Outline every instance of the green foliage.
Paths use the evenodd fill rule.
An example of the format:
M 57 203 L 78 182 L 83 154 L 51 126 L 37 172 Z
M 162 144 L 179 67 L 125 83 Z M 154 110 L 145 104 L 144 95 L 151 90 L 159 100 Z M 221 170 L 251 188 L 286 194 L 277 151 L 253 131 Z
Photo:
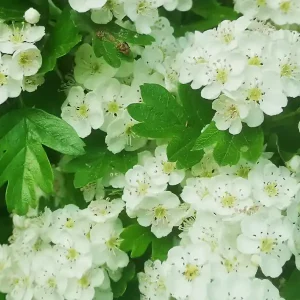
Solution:
M 215 145 L 213 154 L 215 159 L 221 166 L 237 164 L 241 156 L 250 161 L 255 162 L 260 156 L 262 154 L 264 141 L 264 136 L 263 132 L 261 128 L 250 128 L 245 126 L 240 134 L 236 135 L 232 135 L 226 131 L 219 131 L 215 125 L 213 121 L 205 130 L 200 136 L 197 140 L 193 149 L 198 150 Z
M 133 61 L 133 56 L 130 47 L 127 43 L 143 46 L 151 44 L 155 39 L 151 36 L 137 33 L 133 31 L 124 28 L 118 25 L 113 23 L 109 23 L 104 25 L 100 25 L 93 23 L 87 15 L 77 13 L 73 11 L 71 16 L 79 31 L 88 33 L 92 35 L 93 43 L 93 48 L 95 53 L 97 57 L 103 56 L 107 63 L 116 68 L 120 67 L 122 60 Z
M 120 280 L 116 282 L 112 281 L 111 283 L 111 287 L 114 295 L 114 298 L 119 298 L 124 295 L 124 294 L 126 291 L 128 283 L 134 278 L 135 274 L 135 265 L 132 261 L 130 262 L 129 262 L 128 266 L 124 268 L 122 272 L 122 276 Z
M 280 293 L 282 297 L 286 300 L 300 300 L 300 288 L 299 284 L 300 280 L 300 272 L 296 269 L 292 274 L 288 280 L 284 285 Z
M 56 24 L 47 40 L 46 44 L 42 52 L 43 60 L 43 64 L 39 72 L 39 73 L 44 74 L 54 69 L 56 64 L 56 60 L 61 57 L 65 55 L 75 46 L 80 42 L 82 38 L 77 29 L 71 17 L 71 10 L 67 7 L 61 14 Z
M 76 188 L 80 188 L 105 176 L 113 172 L 119 172 L 124 173 L 136 164 L 137 164 L 137 154 L 133 152 L 123 152 L 119 154 L 115 155 L 109 151 L 108 151 L 106 147 L 101 147 L 101 148 L 92 146 L 88 148 L 85 155 L 79 157 L 72 160 L 64 166 L 64 171 L 69 172 L 74 172 L 75 174 L 74 184 Z
M 143 227 L 138 224 L 133 224 L 124 229 L 125 230 L 121 233 L 121 237 L 123 240 L 121 244 L 121 249 L 127 252 L 131 251 L 131 258 L 135 258 L 143 256 L 152 242 L 152 259 L 154 260 L 159 259 L 163 261 L 167 258 L 167 254 L 169 250 L 173 245 L 173 238 L 170 236 L 163 238 L 157 239 L 152 233 L 149 228 Z
M 8 21 L 12 20 L 17 21 L 21 21 L 23 20 L 24 12 L 28 9 L 28 5 L 23 1 L 17 0 L 1 0 L 0 5 L 0 20 Z
M 53 176 L 51 166 L 46 154 L 42 146 L 43 145 L 65 154 L 72 155 L 81 155 L 85 152 L 83 148 L 84 144 L 77 135 L 73 128 L 60 119 L 38 109 L 24 109 L 14 111 L 3 116 L 0 120 L 0 167 L 2 171 L 0 178 L 0 186 L 8 181 L 6 196 L 7 207 L 9 211 L 14 211 L 19 214 L 25 214 L 30 206 L 35 208 L 37 205 L 36 187 L 39 187 L 44 193 L 51 193 L 53 189 Z
M 161 86 L 154 84 L 144 84 L 141 88 L 143 103 L 133 104 L 127 108 L 131 116 L 140 123 L 133 127 L 134 132 L 140 136 L 155 138 L 169 138 L 170 142 L 167 149 L 168 156 L 170 161 L 177 161 L 178 168 L 187 168 L 191 167 L 201 160 L 203 153 L 202 151 L 191 151 L 197 138 L 200 134 L 203 127 L 208 123 L 210 123 L 213 113 L 210 102 L 201 98 L 199 91 L 194 91 L 187 85 L 180 86 L 179 91 L 180 105 L 174 96 Z

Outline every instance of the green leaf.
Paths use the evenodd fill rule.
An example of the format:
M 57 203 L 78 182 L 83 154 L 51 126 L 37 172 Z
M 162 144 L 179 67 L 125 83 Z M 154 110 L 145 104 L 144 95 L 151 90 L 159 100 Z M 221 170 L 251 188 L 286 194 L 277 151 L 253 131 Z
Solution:
M 191 168 L 200 161 L 203 156 L 204 152 L 202 150 L 196 151 L 192 151 L 197 138 L 198 138 L 199 134 L 198 130 L 191 128 L 187 128 L 180 133 L 171 140 L 168 145 L 167 150 L 168 159 L 173 162 L 177 162 L 177 168 Z
M 24 14 L 28 7 L 24 1 L 18 0 L 1 0 L 0 5 L 0 20 L 7 21 L 20 21 L 24 20 Z
M 76 158 L 72 160 L 64 166 L 64 171 L 69 172 L 74 172 L 75 174 L 74 184 L 76 188 L 80 188 L 90 183 L 95 181 L 112 172 L 118 172 L 125 173 L 129 169 L 133 167 L 137 162 L 137 154 L 134 152 L 123 152 L 115 155 L 109 151 L 108 151 L 106 147 L 91 147 L 86 150 L 86 154 L 80 157 Z
M 121 64 L 121 60 L 119 57 L 119 52 L 116 47 L 115 44 L 109 41 L 101 40 L 97 37 L 93 37 L 93 48 L 96 56 L 98 57 L 103 56 L 107 63 L 111 65 L 111 66 L 115 68 L 119 68 Z
M 203 127 L 211 121 L 213 115 L 213 111 L 211 107 L 211 102 L 203 99 L 198 91 L 193 91 L 189 85 L 183 85 L 179 87 L 179 94 L 181 105 L 178 103 L 176 98 L 164 88 L 159 85 L 153 84 L 144 84 L 141 88 L 143 103 L 132 104 L 128 108 L 130 115 L 136 120 L 140 122 L 133 127 L 133 131 L 138 135 L 151 138 L 167 138 L 171 139 L 167 148 L 167 152 L 169 160 L 177 163 L 177 168 L 190 168 L 201 160 L 204 151 L 191 152 L 197 138 L 200 134 Z
M 80 42 L 82 38 L 71 17 L 71 10 L 68 8 L 64 9 L 59 18 L 48 39 L 42 52 L 43 60 L 43 64 L 38 73 L 44 74 L 54 69 L 56 64 L 56 60 L 61 57 L 69 53 L 70 50 Z
M 108 33 L 118 40 L 121 41 L 142 46 L 150 45 L 151 43 L 155 41 L 155 40 L 152 36 L 138 33 L 124 28 L 112 22 L 111 22 L 106 25 L 103 25 L 99 26 L 99 30 L 103 32 L 104 33 Z
M 132 261 L 123 269 L 122 274 L 122 276 L 120 280 L 116 282 L 112 281 L 111 282 L 111 287 L 113 292 L 114 298 L 118 298 L 122 296 L 126 291 L 128 283 L 129 282 L 134 278 L 135 274 L 135 265 Z
M 153 234 L 149 231 L 147 231 L 144 233 L 136 239 L 131 252 L 131 257 L 134 258 L 141 257 L 146 251 L 151 243 L 155 238 Z
M 200 136 L 197 140 L 194 146 L 193 150 L 201 150 L 205 148 L 210 146 L 215 145 L 213 153 L 215 159 L 219 165 L 223 166 L 228 165 L 232 165 L 237 164 L 241 156 L 250 161 L 255 162 L 260 156 L 263 150 L 264 138 L 263 131 L 259 128 L 250 128 L 245 126 L 240 134 L 236 135 L 232 135 L 226 131 L 219 131 L 216 127 L 213 121 L 205 130 Z
M 150 232 L 149 228 L 143 227 L 138 224 L 133 224 L 135 225 L 131 225 L 124 229 L 124 230 L 120 235 L 123 240 L 120 247 L 122 250 L 127 252 L 131 250 L 131 256 L 132 258 L 136 258 L 141 256 L 144 254 L 151 243 L 155 238 L 155 236 Z
M 19 214 L 26 214 L 29 207 L 36 207 L 37 203 L 36 188 L 38 187 L 46 193 L 51 193 L 53 189 L 53 175 L 51 165 L 43 148 L 42 144 L 60 152 L 65 154 L 76 155 L 80 155 L 84 153 L 83 148 L 84 144 L 73 129 L 73 128 L 60 119 L 37 109 L 24 109 L 11 112 L 0 118 L 0 166 L 2 173 L 0 176 L 0 187 L 7 181 L 6 199 L 7 205 L 9 211 L 14 211 Z
M 173 246 L 173 240 L 172 236 L 167 236 L 169 237 L 166 237 L 158 239 L 154 239 L 152 242 L 152 259 L 155 260 L 159 259 L 157 260 L 165 261 L 167 258 L 168 252 Z
M 141 136 L 152 138 L 168 138 L 172 137 L 182 130 L 187 119 L 181 106 L 177 102 L 174 96 L 161 86 L 156 84 L 144 84 L 141 88 L 141 92 L 143 100 L 143 103 L 131 104 L 128 108 L 130 115 L 137 121 L 141 122 L 133 127 L 134 132 Z
M 300 288 L 299 284 L 300 280 L 300 272 L 297 270 L 295 270 L 292 274 L 291 276 L 285 284 L 281 291 L 281 297 L 282 297 L 286 300 L 300 300 Z

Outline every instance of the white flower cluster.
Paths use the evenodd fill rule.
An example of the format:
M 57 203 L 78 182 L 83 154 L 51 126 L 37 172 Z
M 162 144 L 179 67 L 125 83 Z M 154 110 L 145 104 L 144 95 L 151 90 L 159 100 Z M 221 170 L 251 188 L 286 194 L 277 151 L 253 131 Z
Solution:
M 256 18 L 260 20 L 271 20 L 275 23 L 279 25 L 292 24 L 299 24 L 300 4 L 298 0 L 235 0 L 235 10 L 251 18 Z
M 147 262 L 145 266 L 145 272 L 139 275 L 140 289 L 145 299 L 167 299 L 171 296 L 176 299 L 218 300 L 223 299 L 248 299 L 275 300 L 280 299 L 278 291 L 269 281 L 254 279 L 259 267 L 264 275 L 275 278 L 281 275 L 283 266 L 291 257 L 292 253 L 296 256 L 297 266 L 300 269 L 300 229 L 299 206 L 300 200 L 299 181 L 300 161 L 299 157 L 293 158 L 288 165 L 293 167 L 294 173 L 285 167 L 277 167 L 268 158 L 263 157 L 254 165 L 242 159 L 238 165 L 230 167 L 219 167 L 213 159 L 211 152 L 207 152 L 201 162 L 193 168 L 190 175 L 184 182 L 181 198 L 190 208 L 181 226 L 182 231 L 180 245 L 172 248 L 169 252 L 167 261 L 161 264 L 157 262 Z M 135 204 L 134 199 L 138 199 L 133 190 L 125 190 L 123 198 L 126 202 L 126 206 Z M 137 190 L 145 178 L 145 174 L 134 174 Z M 149 187 L 147 193 L 154 193 Z M 144 213 L 143 218 L 147 218 L 149 214 Z M 152 202 L 148 201 L 146 205 L 151 206 Z M 127 177 L 134 171 L 129 171 Z
M 14 23 L 10 25 L 0 21 L 0 105 L 9 98 L 18 97 L 22 90 L 30 92 L 36 90 L 37 86 L 42 84 L 44 80 L 40 75 L 36 75 L 42 64 L 42 57 L 39 49 L 34 44 L 42 39 L 45 34 L 45 28 L 42 26 L 34 26 L 28 23 Z M 26 18 L 29 18 L 28 14 L 31 12 L 29 11 Z
M 125 185 L 122 198 L 126 204 L 126 211 L 129 216 L 133 218 L 137 217 L 138 223 L 143 226 L 151 226 L 151 230 L 155 236 L 159 238 L 168 235 L 172 230 L 174 226 L 178 226 L 187 214 L 187 205 L 181 204 L 178 197 L 167 189 L 168 185 L 176 185 L 182 182 L 185 176 L 184 170 L 177 170 L 176 163 L 168 161 L 166 150 L 167 145 L 161 145 L 156 148 L 154 157 L 150 152 L 141 152 L 139 165 L 136 165 L 125 174 Z
M 148 34 L 151 32 L 151 28 L 159 18 L 158 8 L 163 6 L 167 10 L 171 11 L 177 9 L 181 11 L 186 11 L 191 9 L 192 5 L 192 0 L 84 0 L 86 1 L 78 0 L 69 0 L 71 7 L 78 12 L 85 12 L 91 10 L 91 17 L 94 22 L 100 24 L 105 24 L 111 21 L 114 17 L 120 20 L 124 19 L 126 15 L 135 25 L 138 32 Z
M 181 66 L 179 78 L 180 83 L 190 83 L 193 89 L 201 89 L 202 98 L 213 100 L 213 108 L 216 112 L 214 119 L 219 130 L 226 130 L 235 135 L 242 131 L 242 121 L 252 128 L 258 126 L 264 121 L 264 114 L 271 116 L 280 114 L 288 102 L 288 97 L 294 98 L 300 96 L 300 76 L 299 49 L 300 33 L 287 30 L 276 30 L 269 25 L 256 21 L 251 21 L 244 16 L 235 21 L 222 21 L 217 28 L 203 32 L 195 32 L 192 42 L 185 49 L 182 54 L 178 55 L 178 62 Z
M 144 48 L 140 47 L 129 46 L 135 55 L 141 55 L 141 58 L 130 62 L 123 61 L 120 68 L 114 68 L 107 63 L 103 57 L 97 58 L 91 45 L 86 43 L 80 46 L 75 56 L 75 64 L 74 73 L 75 85 L 70 90 L 67 98 L 62 107 L 62 118 L 72 126 L 77 132 L 79 136 L 83 138 L 91 134 L 92 129 L 99 129 L 107 133 L 106 142 L 108 149 L 114 153 L 118 153 L 124 149 L 127 151 L 132 151 L 143 147 L 146 143 L 147 139 L 138 137 L 132 133 L 131 128 L 137 122 L 131 118 L 126 109 L 129 104 L 140 102 L 142 101 L 140 90 L 140 86 L 145 83 L 156 83 L 166 87 L 169 91 L 176 91 L 178 82 L 178 73 L 176 69 L 175 58 L 178 52 L 182 50 L 181 43 L 184 43 L 185 37 L 177 41 L 173 35 L 173 29 L 166 18 L 160 17 L 152 28 L 152 35 L 157 39 L 153 44 Z M 86 89 L 89 93 L 84 93 Z
M 42 215 L 33 217 L 22 217 L 15 215 L 13 219 L 14 223 L 13 235 L 10 239 L 10 245 L 1 245 L 0 250 L 0 291 L 7 294 L 7 300 L 18 300 L 22 299 L 49 300 L 103 299 L 112 300 L 113 296 L 110 287 L 110 278 L 115 281 L 119 280 L 122 274 L 122 269 L 130 262 L 127 254 L 119 249 L 121 241 L 119 236 L 123 229 L 122 224 L 118 216 L 124 206 L 124 202 L 120 199 L 115 199 L 111 201 L 101 200 L 91 202 L 87 208 L 83 210 L 74 205 L 68 205 L 53 212 L 46 208 Z

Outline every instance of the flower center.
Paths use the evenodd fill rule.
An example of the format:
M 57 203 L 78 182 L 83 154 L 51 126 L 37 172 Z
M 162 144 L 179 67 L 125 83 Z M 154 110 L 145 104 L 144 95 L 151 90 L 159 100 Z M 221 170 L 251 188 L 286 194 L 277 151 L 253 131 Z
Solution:
M 30 54 L 24 53 L 22 53 L 19 58 L 19 64 L 23 66 L 25 66 L 31 63 L 31 59 L 29 55 Z
M 236 175 L 243 178 L 248 178 L 248 175 L 251 169 L 251 168 L 243 166 L 240 166 L 238 170 L 236 171 Z
M 233 259 L 233 261 L 231 260 L 225 259 L 224 264 L 225 267 L 228 273 L 232 272 L 234 269 L 234 265 L 235 263 L 233 262 L 237 260 L 235 256 Z
M 33 246 L 33 249 L 38 252 L 39 251 L 42 249 L 43 242 L 42 239 L 38 238 L 38 239 Z
M 137 14 L 142 14 L 146 12 L 149 8 L 149 6 L 147 2 L 148 1 L 140 1 L 137 7 Z
M 108 250 L 112 250 L 119 247 L 121 243 L 121 239 L 120 239 L 117 237 L 112 237 L 106 242 L 106 246 L 110 249 Z
M 281 77 L 292 77 L 293 72 L 295 68 L 294 68 L 289 64 L 285 64 L 281 66 L 281 74 L 280 72 Z
M 239 114 L 238 111 L 237 107 L 234 105 L 230 105 L 227 110 L 226 113 L 226 115 L 232 119 L 233 119 L 237 118 Z
M 77 109 L 79 116 L 84 117 L 82 118 L 87 118 L 88 116 L 89 109 L 87 105 L 85 104 L 82 105 L 78 108 Z
M 2 73 L 0 73 L 0 86 L 2 86 L 6 84 L 7 84 L 7 80 L 6 76 Z
M 221 202 L 223 207 L 232 208 L 234 205 L 236 201 L 236 197 L 235 197 L 228 193 L 226 193 L 224 197 L 223 196 Z
M 73 219 L 69 218 L 67 218 L 67 222 L 65 223 L 65 227 L 69 229 L 74 228 L 75 223 Z
M 74 248 L 70 248 L 68 251 L 67 255 L 67 259 L 70 260 L 74 260 L 78 257 L 78 253 Z
M 262 64 L 262 63 L 259 57 L 258 56 L 254 56 L 248 59 L 248 64 L 254 66 L 261 66 Z
M 268 195 L 269 197 L 273 197 L 278 195 L 278 193 L 277 184 L 273 182 L 270 182 L 265 185 L 264 190 Z
M 112 102 L 109 102 L 108 107 L 108 111 L 113 114 L 114 114 L 118 113 L 119 109 L 119 108 L 118 104 L 114 101 L 110 101 Z
M 234 39 L 233 35 L 229 33 L 223 35 L 223 40 L 225 44 L 230 44 Z
M 248 99 L 252 101 L 257 102 L 261 101 L 263 93 L 262 92 L 260 88 L 256 87 L 255 88 L 249 89 L 248 92 Z
M 228 74 L 227 70 L 223 69 L 217 69 L 217 73 L 216 80 L 222 84 L 225 84 L 227 82 L 228 78 Z
M 188 264 L 187 263 L 184 273 L 185 278 L 189 281 L 192 281 L 199 276 L 200 272 L 199 273 L 199 269 L 196 265 Z
M 90 284 L 89 280 L 87 276 L 83 276 L 78 282 L 81 287 L 83 288 L 87 288 L 91 285 Z
M 269 253 L 270 253 L 272 249 L 274 244 L 274 240 L 269 238 L 264 238 L 266 239 L 262 239 L 261 242 L 260 248 L 262 252 Z
M 176 163 L 174 162 L 164 162 L 163 165 L 163 172 L 167 174 L 169 174 L 173 172 L 176 167 Z
M 91 69 L 92 71 L 92 73 L 98 73 L 100 70 L 101 69 L 99 64 L 95 63 L 96 64 L 93 64 Z
M 56 288 L 57 284 L 55 278 L 49 278 L 47 282 L 49 287 L 52 288 Z
M 18 28 L 14 28 L 14 30 L 10 40 L 12 41 L 10 42 L 17 43 L 22 43 L 24 41 L 23 32 L 23 31 Z
M 155 219 L 163 219 L 165 218 L 167 214 L 167 210 L 161 205 L 157 206 L 154 210 L 154 215 Z
M 145 183 L 141 182 L 139 182 L 138 185 L 138 194 L 141 195 L 146 195 L 149 187 L 149 185 Z
M 288 13 L 291 9 L 291 1 L 285 1 L 281 2 L 280 6 L 280 10 L 284 13 Z
M 258 7 L 262 7 L 266 6 L 266 0 L 256 0 L 256 3 Z

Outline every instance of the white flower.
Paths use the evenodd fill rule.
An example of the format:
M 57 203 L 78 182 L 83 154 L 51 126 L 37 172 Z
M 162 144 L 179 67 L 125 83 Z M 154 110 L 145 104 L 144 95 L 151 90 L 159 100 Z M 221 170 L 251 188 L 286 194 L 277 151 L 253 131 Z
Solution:
M 290 226 L 282 219 L 268 216 L 264 213 L 261 213 L 250 216 L 243 219 L 241 223 L 242 234 L 237 238 L 237 246 L 239 251 L 246 254 L 250 254 L 254 255 L 253 260 L 258 264 L 259 264 L 264 275 L 272 277 L 278 277 L 282 271 L 282 266 L 291 258 L 291 253 L 287 245 L 287 240 L 291 237 Z
M 248 177 L 253 187 L 252 193 L 255 200 L 267 207 L 275 207 L 279 209 L 284 209 L 288 207 L 299 188 L 299 187 L 295 178 L 292 178 L 291 173 L 288 169 L 282 166 L 278 167 L 269 161 L 262 161 L 250 171 Z
M 164 8 L 169 11 L 172 11 L 176 9 L 180 11 L 187 11 L 191 9 L 193 4 L 193 1 L 191 0 L 165 0 L 164 4 Z
M 9 294 L 7 298 L 8 300 L 21 299 L 27 300 L 31 300 L 33 296 L 33 276 L 31 276 L 31 266 L 29 261 L 23 260 L 22 262 L 14 263 L 11 268 L 6 271 L 5 278 L 1 278 L 1 292 Z
M 40 18 L 40 14 L 37 10 L 33 8 L 29 8 L 25 13 L 24 15 L 25 21 L 31 24 L 35 24 L 39 22 Z
M 157 238 L 160 238 L 168 235 L 172 230 L 174 226 L 179 225 L 186 214 L 185 208 L 180 207 L 180 201 L 178 197 L 174 194 L 168 191 L 164 191 L 153 196 L 146 196 L 140 204 L 136 212 L 137 220 L 139 224 L 146 227 L 151 225 L 151 230 Z
M 122 198 L 126 203 L 126 207 L 132 210 L 136 209 L 137 207 L 146 196 L 151 196 L 156 194 L 165 190 L 167 186 L 165 183 L 159 184 L 154 183 L 144 167 L 136 165 L 125 174 L 126 185 L 125 186 Z
M 300 6 L 298 1 L 292 0 L 267 0 L 267 3 L 271 9 L 272 9 L 270 18 L 277 24 L 280 25 L 288 24 L 299 23 L 298 15 L 300 11 Z
M 13 79 L 9 74 L 11 60 L 11 56 L 5 55 L 1 57 L 0 58 L 0 105 L 4 102 L 9 98 L 14 98 L 19 96 L 21 92 L 21 81 Z
M 245 68 L 246 62 L 244 57 L 238 54 L 228 53 L 223 53 L 211 58 L 211 59 L 208 63 L 208 71 L 204 70 L 198 75 L 203 81 L 205 87 L 202 89 L 201 94 L 203 98 L 212 100 L 218 97 L 222 91 L 226 90 L 230 91 L 234 91 L 238 89 L 241 85 L 243 81 L 243 72 Z M 201 87 L 201 85 L 195 85 L 193 81 L 192 88 L 197 89 Z
M 252 288 L 255 294 L 253 298 L 251 299 L 257 299 L 266 300 L 270 299 L 275 300 L 284 300 L 284 299 L 280 297 L 279 291 L 270 281 L 265 279 L 264 280 L 256 279 L 256 277 L 253 281 L 253 286 Z
M 80 137 L 84 137 L 88 136 L 91 132 L 91 128 L 96 129 L 100 128 L 104 121 L 103 110 L 101 104 L 98 97 L 94 92 L 90 92 L 85 95 L 82 87 L 77 86 L 70 89 L 68 96 L 62 107 L 62 118 L 74 128 Z
M 11 54 L 18 50 L 26 46 L 32 46 L 36 42 L 41 40 L 45 34 L 45 28 L 42 26 L 32 26 L 29 24 L 14 24 L 10 26 L 4 23 L 0 23 L 0 51 L 4 53 Z
M 287 98 L 284 94 L 282 88 L 279 75 L 274 72 L 270 71 L 266 71 L 262 72 L 259 70 L 252 69 L 248 69 L 245 75 L 245 80 L 243 84 L 239 90 L 231 93 L 234 99 L 238 99 L 245 100 L 250 104 L 252 104 L 254 110 L 261 110 L 261 112 L 254 115 L 250 111 L 248 116 L 245 120 L 250 127 L 255 127 L 260 125 L 263 119 L 263 112 L 268 115 L 275 115 L 280 114 L 283 110 L 282 108 L 287 105 Z
M 81 45 L 76 53 L 75 58 L 75 62 L 76 64 L 74 70 L 74 77 L 77 82 L 83 85 L 88 89 L 93 90 L 99 85 L 104 82 L 108 79 L 113 77 L 116 74 L 117 70 L 109 65 L 104 59 L 103 57 L 97 58 L 95 54 L 91 45 L 85 43 L 85 44 Z
M 22 90 L 29 92 L 33 92 L 37 90 L 38 86 L 44 84 L 45 80 L 43 75 L 38 74 L 33 76 L 25 77 L 23 79 L 22 86 Z
M 221 219 L 213 214 L 207 213 L 198 212 L 196 220 L 188 230 L 188 235 L 194 244 L 202 243 L 204 242 L 209 245 L 212 251 L 218 251 L 223 237 L 223 231 L 224 227 Z
M 69 279 L 66 291 L 64 294 L 66 300 L 79 300 L 81 299 L 90 300 L 94 299 L 95 291 L 95 287 L 100 287 L 104 280 L 104 271 L 100 268 L 95 268 L 90 270 L 81 277 L 80 279 L 74 278 Z
M 211 211 L 217 214 L 225 217 L 226 216 L 230 217 L 240 213 L 239 211 L 252 206 L 254 201 L 250 198 L 251 192 L 251 185 L 247 180 L 240 177 L 236 178 L 229 176 L 222 175 L 218 175 L 212 179 L 211 186 L 209 190 L 214 202 L 215 203 L 211 203 Z
M 67 239 L 65 235 L 63 246 L 55 245 L 53 248 L 54 252 L 53 256 L 56 261 L 56 263 L 60 266 L 61 274 L 66 277 L 69 278 L 75 277 L 79 279 L 82 277 L 85 272 L 91 268 L 93 262 L 93 258 L 91 252 L 90 245 L 85 237 L 78 237 L 68 238 Z
M 103 7 L 107 1 L 108 0 L 69 0 L 69 3 L 71 7 L 75 10 L 79 12 L 85 12 L 91 9 L 99 9 Z
M 98 24 L 106 24 L 112 20 L 115 16 L 118 20 L 122 20 L 126 15 L 124 11 L 124 7 L 123 4 L 124 0 L 107 0 L 106 4 L 100 9 L 93 9 L 91 15 L 91 17 L 92 21 Z
M 169 292 L 166 286 L 167 273 L 166 264 L 161 262 L 157 260 L 153 262 L 149 260 L 145 262 L 144 269 L 144 273 L 139 273 L 137 274 L 139 282 L 139 289 L 141 293 L 146 299 L 153 300 L 165 300 L 169 298 Z
M 110 270 L 116 270 L 119 268 L 123 268 L 128 265 L 129 259 L 126 253 L 119 249 L 121 242 L 119 235 L 123 230 L 122 224 L 120 220 L 116 220 L 112 222 L 107 222 L 103 224 L 99 223 L 93 227 L 90 233 L 90 238 L 92 243 L 92 247 L 93 259 L 98 265 L 106 264 Z
M 209 300 L 229 300 L 233 299 L 250 300 L 255 299 L 260 300 L 263 298 L 254 298 L 252 293 L 254 293 L 251 280 L 242 276 L 239 276 L 235 274 L 230 274 L 222 278 L 215 280 L 209 284 L 208 289 Z
M 216 112 L 213 118 L 216 124 L 216 127 L 220 130 L 225 130 L 229 129 L 230 134 L 239 134 L 242 129 L 242 120 L 248 116 L 249 110 L 247 103 L 244 101 L 234 100 L 229 97 L 225 95 L 221 95 L 220 97 L 213 102 L 212 107 Z
M 211 206 L 213 199 L 211 194 L 210 193 L 210 179 L 206 178 L 189 178 L 186 180 L 186 184 L 183 189 L 181 196 L 184 202 L 191 204 L 191 207 L 195 209 L 196 210 L 208 210 Z
M 147 171 L 154 183 L 159 184 L 163 184 L 168 183 L 171 185 L 176 185 L 180 183 L 184 178 L 185 174 L 185 170 L 178 170 L 176 166 L 176 162 L 172 162 L 168 161 L 167 152 L 167 145 L 158 146 L 155 150 L 155 157 L 146 159 L 144 165 Z
M 16 51 L 13 55 L 12 58 L 10 65 L 10 71 L 9 69 L 10 75 L 11 77 L 17 80 L 22 80 L 24 76 L 30 76 L 35 75 L 38 71 L 42 64 L 42 57 L 39 49 L 34 46 L 26 46 L 26 49 L 25 47 Z
M 107 129 L 107 135 L 105 141 L 107 145 L 109 150 L 114 153 L 119 153 L 124 149 L 127 151 L 133 151 L 138 149 L 142 147 L 146 144 L 147 140 L 146 138 L 142 138 L 137 136 L 133 133 L 132 128 L 137 122 L 132 118 L 130 116 L 127 111 L 125 111 L 121 116 L 117 118 L 112 122 L 110 124 Z
M 235 5 L 234 7 L 236 11 L 241 13 L 251 18 L 256 17 L 260 20 L 265 20 L 269 19 L 272 11 L 268 5 L 267 7 L 267 1 L 265 0 L 259 0 L 255 1 L 251 0 L 237 0 L 235 1 Z
M 163 1 L 159 0 L 126 0 L 124 3 L 124 9 L 126 14 L 131 20 L 135 22 L 137 32 L 147 34 L 151 33 L 151 27 L 159 17 L 157 8 L 161 5 Z
M 132 103 L 136 102 L 140 99 L 135 99 L 132 90 L 129 86 L 121 84 L 117 79 L 108 79 L 103 85 L 99 85 L 95 92 L 100 97 L 104 113 L 104 122 L 102 126 L 101 125 L 101 130 L 106 131 L 108 127 L 113 121 L 122 116 L 127 106 Z
M 120 199 L 113 199 L 112 201 L 104 200 L 100 200 L 92 201 L 84 212 L 84 213 L 91 221 L 99 223 L 103 223 L 109 221 L 117 219 L 118 216 L 123 209 L 125 205 L 123 201 Z
M 281 83 L 284 91 L 287 96 L 295 98 L 300 95 L 300 89 L 299 85 L 300 77 L 300 68 L 299 59 L 298 46 L 289 44 L 286 40 L 278 40 L 273 43 L 270 50 L 272 54 L 269 58 L 266 63 L 266 67 L 280 75 Z
M 63 295 L 66 289 L 67 285 L 67 278 L 60 273 L 58 265 L 56 263 L 53 259 L 52 255 L 53 255 L 52 251 L 40 255 L 34 259 L 33 264 L 34 264 L 33 268 L 35 276 L 34 277 L 35 283 L 34 294 L 34 298 L 38 300 L 64 300 Z
M 209 30 L 204 33 L 206 36 L 207 34 L 210 39 L 212 37 L 216 39 L 221 44 L 224 49 L 231 50 L 237 47 L 237 43 L 238 39 L 250 24 L 250 20 L 244 16 L 234 21 L 225 20 L 220 23 L 216 29 Z
M 169 267 L 167 282 L 167 286 L 172 296 L 178 299 L 206 299 L 207 285 L 211 279 L 211 267 L 209 263 L 210 255 L 209 247 L 205 244 L 201 244 L 197 245 L 189 245 L 185 247 L 179 246 L 174 247 L 169 251 L 166 263 Z
M 4 274 L 7 268 L 10 267 L 11 263 L 11 259 L 9 253 L 10 255 L 10 248 L 6 245 L 0 245 L 0 281 L 1 279 L 1 278 Z

